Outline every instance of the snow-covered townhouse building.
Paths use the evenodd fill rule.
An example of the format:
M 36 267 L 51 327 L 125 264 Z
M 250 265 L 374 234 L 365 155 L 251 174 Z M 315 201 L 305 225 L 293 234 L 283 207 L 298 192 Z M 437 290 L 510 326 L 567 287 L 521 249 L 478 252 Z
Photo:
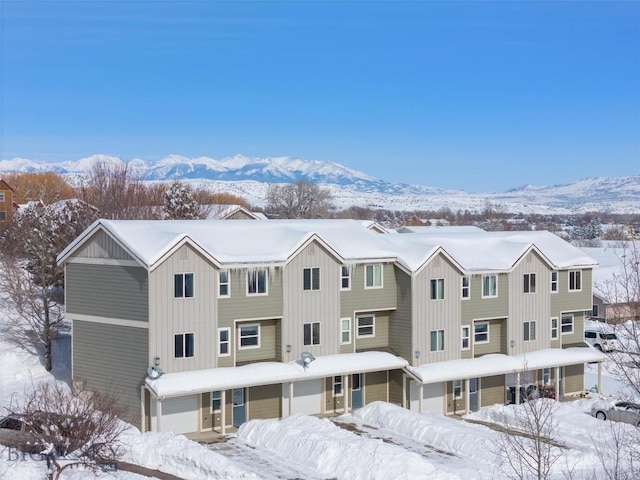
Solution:
M 216 431 L 224 433 L 250 419 L 283 417 L 296 413 L 327 415 L 343 413 L 380 399 L 419 411 L 451 414 L 471 411 L 485 405 L 519 400 L 516 385 L 546 385 L 560 395 L 582 392 L 584 362 L 603 360 L 603 355 L 582 343 L 584 311 L 591 308 L 591 272 L 596 262 L 560 238 L 546 232 L 491 233 L 474 231 L 384 234 L 362 222 L 349 220 L 273 220 L 258 222 L 202 220 L 180 221 L 97 221 L 57 257 L 65 266 L 66 311 L 72 322 L 72 378 L 99 389 L 116 389 L 141 429 L 182 433 Z

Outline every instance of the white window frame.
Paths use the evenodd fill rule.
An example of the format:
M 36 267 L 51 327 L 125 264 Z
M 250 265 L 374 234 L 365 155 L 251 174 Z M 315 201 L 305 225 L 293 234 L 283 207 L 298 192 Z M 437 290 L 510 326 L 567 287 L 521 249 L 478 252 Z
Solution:
M 247 277 L 246 296 L 268 296 L 268 286 L 269 282 L 268 277 L 268 271 L 265 269 L 258 268 L 260 269 L 251 269 L 247 271 Z M 258 292 L 259 282 L 259 276 L 262 271 L 264 274 L 264 292 Z M 253 279 L 250 278 L 250 276 L 255 276 L 256 292 L 250 292 L 250 286 L 253 282 Z
M 384 272 L 383 265 L 378 263 L 378 264 L 365 264 L 364 287 L 366 289 L 378 289 L 383 288 L 383 274 Z M 367 271 L 371 268 L 372 272 L 371 276 L 372 280 L 372 284 L 368 285 L 367 281 L 368 277 Z M 376 277 L 375 272 L 379 268 L 379 285 L 375 283 Z
M 195 357 L 195 332 L 181 332 L 174 334 L 174 359 L 186 359 Z M 175 347 L 176 341 L 178 336 L 182 336 L 182 356 L 177 356 L 176 354 Z M 191 337 L 193 342 L 192 355 L 187 356 L 187 337 L 189 334 Z
M 303 270 L 303 291 L 320 291 L 320 267 L 304 267 Z M 309 288 L 306 288 L 305 282 L 305 278 L 308 272 L 309 278 Z
M 444 286 L 444 282 L 445 284 L 444 278 L 431 278 L 430 281 L 430 291 L 429 295 L 430 300 L 444 300 L 445 291 Z
M 321 327 L 320 322 L 304 322 L 303 325 L 303 346 L 319 346 L 320 344 L 321 330 L 320 332 Z M 308 326 L 309 330 L 309 334 L 310 343 L 305 343 L 305 330 Z M 314 325 L 317 325 L 317 338 L 315 338 L 314 333 Z
M 498 298 L 498 276 L 495 274 L 482 275 L 482 298 Z M 495 291 L 493 295 L 491 292 L 486 292 L 485 287 L 485 279 L 490 281 L 491 277 L 495 279 Z M 491 284 L 489 283 L 488 286 L 490 291 Z
M 222 398 L 221 391 L 212 391 L 211 394 L 211 412 L 212 414 L 216 413 L 220 413 L 222 410 Z M 214 403 L 217 399 L 218 401 L 220 406 L 219 410 L 214 408 Z
M 559 318 L 557 317 L 551 317 L 551 339 L 556 341 L 559 337 Z M 555 321 L 555 327 L 554 324 L 554 319 Z
M 469 325 L 465 325 L 461 327 L 461 350 L 465 351 L 466 350 L 470 350 L 471 346 L 471 335 L 470 337 L 471 326 Z M 465 340 L 466 338 L 467 344 L 466 348 L 464 345 L 465 341 Z M 466 330 L 466 335 L 465 333 Z
M 468 276 L 462 276 L 461 279 L 461 298 L 462 300 L 466 300 L 470 299 L 470 277 Z M 466 280 L 466 284 L 465 286 L 465 282 Z
M 344 291 L 352 290 L 351 289 L 351 277 L 349 267 L 341 264 L 340 269 L 340 289 Z M 346 286 L 344 286 L 344 284 L 346 279 Z
M 481 344 L 485 344 L 490 343 L 490 325 L 488 321 L 480 321 L 474 323 L 474 345 Z M 478 327 L 482 325 L 486 325 L 486 332 L 477 333 L 476 329 Z M 479 335 L 486 335 L 486 340 L 478 340 L 477 337 Z
M 568 270 L 568 292 L 578 292 L 582 291 L 582 270 Z M 572 288 L 571 287 L 572 282 L 575 287 L 576 283 L 579 283 L 579 288 Z M 573 283 L 572 281 L 573 276 Z
M 463 398 L 462 391 L 462 380 L 458 379 L 460 380 L 454 380 L 453 383 L 453 398 L 457 400 Z
M 345 344 L 351 344 L 351 318 L 345 317 L 347 318 L 341 318 L 340 321 L 340 343 L 344 345 Z M 345 333 L 347 334 L 348 340 L 345 341 L 344 338 Z M 346 322 L 347 329 L 345 329 L 345 324 Z
M 228 326 L 223 328 L 218 328 L 218 334 L 217 338 L 218 342 L 217 355 L 219 357 L 226 357 L 231 355 L 231 330 Z M 227 335 L 227 340 L 224 342 L 221 338 L 221 333 L 226 331 Z M 227 345 L 227 353 L 222 353 L 222 347 L 223 343 Z
M 551 383 L 551 368 L 543 368 L 542 375 L 542 381 L 543 385 L 550 385 Z
M 261 325 L 258 323 L 254 323 L 250 324 L 239 324 L 237 327 L 237 346 L 238 350 L 242 350 L 257 349 L 261 348 Z M 250 328 L 252 327 L 257 327 L 257 334 L 253 336 L 242 336 L 242 328 Z M 253 338 L 257 336 L 257 345 L 252 345 L 242 346 L 242 342 L 243 338 Z
M 356 317 L 356 338 L 371 338 L 375 337 L 375 315 L 371 314 L 372 315 L 360 315 Z M 365 326 L 360 325 L 360 320 L 365 319 L 372 318 L 372 325 L 363 325 Z M 360 334 L 361 329 L 366 329 L 371 328 L 372 334 Z
M 173 299 L 180 299 L 195 298 L 195 277 L 193 272 L 183 272 L 174 274 L 173 291 Z M 182 290 L 181 295 L 177 295 L 176 288 L 176 280 L 178 277 L 182 277 Z M 186 295 L 187 291 L 187 276 L 191 276 L 191 281 L 192 295 L 188 296 Z
M 523 277 L 523 294 L 536 294 L 536 273 L 526 273 Z
M 5 194 L 4 192 L 0 192 L 0 202 L 4 202 L 5 200 Z
M 531 342 L 536 340 L 536 321 L 525 321 L 523 324 L 523 342 Z
M 575 323 L 575 319 L 573 314 L 562 314 L 561 317 L 560 322 L 560 326 L 561 334 L 564 335 L 569 335 L 574 333 Z M 564 321 L 565 317 L 569 318 L 570 316 L 571 320 L 570 325 L 572 330 L 564 332 L 564 328 L 565 324 Z M 569 325 L 569 323 L 566 324 Z
M 550 290 L 551 288 L 551 293 L 558 293 L 559 279 L 559 272 L 555 270 L 551 272 L 551 283 Z
M 430 331 L 430 353 L 436 353 L 445 351 L 445 329 L 436 329 Z M 434 346 L 434 337 L 436 341 Z
M 231 293 L 230 286 L 230 274 L 229 270 L 219 270 L 218 297 L 221 298 L 229 298 Z M 221 291 L 223 286 L 226 286 L 227 293 L 222 295 Z M 226 274 L 226 281 L 223 282 L 222 276 Z
M 333 376 L 332 389 L 333 398 L 334 397 L 340 397 L 344 396 L 344 380 L 342 375 L 336 375 L 338 376 Z M 339 384 L 339 386 L 340 391 L 338 393 L 336 392 L 336 388 Z

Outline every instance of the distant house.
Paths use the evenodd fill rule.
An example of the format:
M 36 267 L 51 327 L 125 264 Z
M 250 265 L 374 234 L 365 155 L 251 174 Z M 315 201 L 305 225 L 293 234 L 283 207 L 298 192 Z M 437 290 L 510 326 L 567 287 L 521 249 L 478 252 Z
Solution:
M 14 196 L 15 190 L 4 179 L 0 178 L 0 228 L 7 225 L 12 221 L 14 212 L 18 207 L 14 200 Z
M 266 220 L 267 218 L 262 212 L 254 212 L 240 205 L 232 205 L 214 204 L 203 206 L 206 211 L 208 211 L 206 219 L 209 220 Z
M 464 225 L 458 225 L 452 226 L 446 225 L 417 226 L 414 226 L 406 225 L 408 226 L 403 226 L 396 229 L 397 233 L 440 233 L 444 234 L 467 233 L 483 233 L 486 231 L 476 226 Z

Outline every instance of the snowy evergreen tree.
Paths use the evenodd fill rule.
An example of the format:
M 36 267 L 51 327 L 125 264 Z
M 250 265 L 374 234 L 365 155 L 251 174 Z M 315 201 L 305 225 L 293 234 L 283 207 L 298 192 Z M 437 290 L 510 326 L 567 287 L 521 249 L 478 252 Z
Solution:
M 172 220 L 181 219 L 198 219 L 202 218 L 202 214 L 201 209 L 198 203 L 194 198 L 189 188 L 178 183 L 174 183 L 169 189 L 165 191 L 163 213 L 164 211 L 164 218 Z

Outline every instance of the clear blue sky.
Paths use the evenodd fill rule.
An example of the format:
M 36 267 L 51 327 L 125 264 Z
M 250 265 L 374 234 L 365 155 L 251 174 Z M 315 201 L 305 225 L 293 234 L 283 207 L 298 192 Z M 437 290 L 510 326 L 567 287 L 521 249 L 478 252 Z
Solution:
M 48 161 L 75 160 L 96 153 L 155 161 L 169 154 L 220 158 L 237 154 L 252 156 L 287 156 L 334 161 L 389 181 L 480 191 L 501 190 L 525 184 L 550 185 L 593 176 L 640 175 L 640 2 L 590 1 L 285 1 L 122 1 L 1 0 L 1 159 L 20 157 Z

